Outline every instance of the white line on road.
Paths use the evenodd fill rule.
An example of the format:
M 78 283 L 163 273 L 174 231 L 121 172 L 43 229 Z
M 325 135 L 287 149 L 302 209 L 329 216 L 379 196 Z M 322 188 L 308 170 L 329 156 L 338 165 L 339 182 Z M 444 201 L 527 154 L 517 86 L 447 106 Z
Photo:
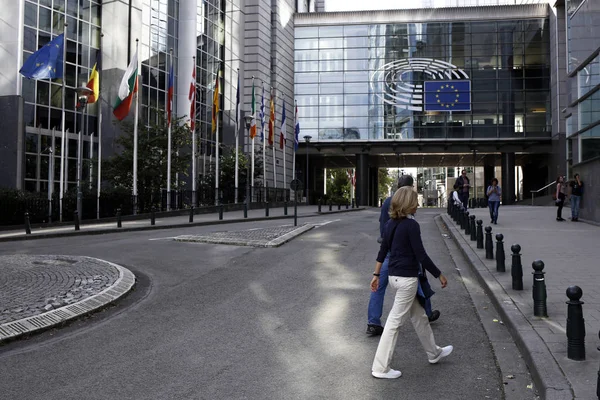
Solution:
M 167 237 L 163 238 L 152 238 L 147 240 L 153 241 L 160 240 L 165 240 L 174 239 L 177 237 Z
M 333 222 L 337 222 L 342 220 L 341 219 L 337 219 L 335 220 L 326 221 L 316 224 L 312 224 L 316 227 L 314 228 L 320 228 L 318 227 L 324 226 Z

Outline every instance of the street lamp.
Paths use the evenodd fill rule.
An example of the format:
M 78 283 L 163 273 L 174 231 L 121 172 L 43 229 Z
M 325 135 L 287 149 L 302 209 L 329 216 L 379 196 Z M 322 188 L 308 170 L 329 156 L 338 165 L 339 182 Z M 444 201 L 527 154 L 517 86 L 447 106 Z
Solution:
M 312 137 L 309 135 L 305 135 L 304 138 L 306 145 L 306 176 L 305 180 L 306 194 L 306 204 L 309 205 L 309 161 L 308 150 L 308 146 Z
M 81 125 L 78 134 L 77 169 L 77 211 L 79 219 L 82 219 L 82 190 L 81 186 L 82 170 L 82 135 L 84 134 L 83 130 L 85 129 L 85 111 L 89 96 L 94 94 L 93 90 L 85 86 L 83 86 L 76 89 L 76 93 L 78 94 L 78 100 L 77 107 L 81 112 Z
M 250 195 L 250 189 L 251 185 L 253 189 L 253 187 L 254 186 L 250 184 L 251 179 L 253 184 L 253 175 L 251 178 L 249 169 L 250 167 L 247 161 L 246 164 L 247 176 L 246 181 L 246 198 L 245 202 L 248 204 L 250 203 L 253 196 L 252 197 L 248 196 Z M 250 132 L 251 124 L 253 118 L 253 114 L 247 113 L 244 117 L 245 125 L 248 132 L 248 137 L 250 136 Z

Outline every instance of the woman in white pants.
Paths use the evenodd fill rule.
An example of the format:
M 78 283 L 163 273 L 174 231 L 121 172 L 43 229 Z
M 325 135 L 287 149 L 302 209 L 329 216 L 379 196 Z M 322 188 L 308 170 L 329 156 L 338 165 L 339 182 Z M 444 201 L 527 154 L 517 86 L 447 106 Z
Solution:
M 416 298 L 418 286 L 418 277 L 420 265 L 440 281 L 442 289 L 446 287 L 447 281 L 426 253 L 422 243 L 419 224 L 409 216 L 416 213 L 418 205 L 418 194 L 408 187 L 404 187 L 397 190 L 392 198 L 390 209 L 390 219 L 386 224 L 382 241 L 371 283 L 371 290 L 377 290 L 381 265 L 389 251 L 390 255 L 388 267 L 389 285 L 396 290 L 394 303 L 384 327 L 372 367 L 372 375 L 377 378 L 393 379 L 401 376 L 401 372 L 391 368 L 391 362 L 398 335 L 399 328 L 409 317 L 411 321 L 427 355 L 429 363 L 434 364 L 451 353 L 454 348 L 450 345 L 442 348 L 437 346 L 425 311 Z

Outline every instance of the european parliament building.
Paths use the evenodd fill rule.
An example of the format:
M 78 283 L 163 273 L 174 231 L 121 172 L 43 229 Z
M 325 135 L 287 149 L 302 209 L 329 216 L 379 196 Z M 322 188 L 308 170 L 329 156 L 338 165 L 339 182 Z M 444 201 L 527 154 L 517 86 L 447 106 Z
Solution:
M 66 94 L 67 157 L 68 187 L 76 185 L 77 131 L 84 130 L 83 162 L 97 157 L 100 131 L 104 158 L 119 151 L 114 141 L 122 133 L 111 114 L 119 83 L 139 39 L 142 83 L 140 101 L 140 121 L 149 125 L 162 118 L 166 108 L 169 52 L 172 48 L 175 73 L 175 115 L 185 117 L 190 109 L 188 95 L 192 73 L 195 68 L 198 156 L 213 159 L 215 139 L 210 132 L 215 77 L 222 71 L 220 142 L 231 148 L 235 135 L 235 102 L 239 73 L 244 115 L 250 112 L 252 84 L 276 91 L 276 127 L 281 123 L 281 101 L 287 103 L 287 132 L 293 132 L 293 107 L 296 99 L 301 129 L 296 171 L 292 171 L 293 143 L 286 144 L 286 162 L 279 151 L 266 164 L 271 187 L 280 187 L 295 174 L 306 183 L 309 201 L 314 202 L 324 194 L 325 171 L 330 168 L 355 168 L 356 194 L 360 204 L 377 205 L 378 168 L 442 167 L 447 180 L 465 166 L 475 181 L 476 195 L 481 198 L 484 185 L 500 170 L 505 204 L 530 199 L 530 193 L 555 180 L 557 175 L 580 174 L 587 185 L 580 216 L 600 222 L 600 211 L 591 199 L 600 197 L 598 178 L 600 167 L 600 44 L 600 3 L 594 0 L 422 0 L 410 2 L 411 9 L 333 12 L 324 0 L 187 0 L 0 0 L 0 117 L 4 125 L 0 135 L 0 186 L 43 192 L 48 188 L 49 155 L 60 156 L 61 81 L 29 81 L 17 73 L 27 57 L 62 32 L 67 21 Z M 88 106 L 86 121 L 82 124 L 75 109 L 75 89 L 85 83 L 97 59 L 101 59 L 101 102 Z M 247 136 L 242 126 L 240 132 L 242 151 L 249 152 Z M 97 120 L 101 106 L 103 119 Z

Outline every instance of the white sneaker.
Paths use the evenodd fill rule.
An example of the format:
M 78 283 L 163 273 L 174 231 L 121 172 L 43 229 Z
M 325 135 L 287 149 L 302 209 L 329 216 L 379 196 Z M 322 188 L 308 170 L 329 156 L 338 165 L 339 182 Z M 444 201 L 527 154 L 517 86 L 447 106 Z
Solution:
M 394 379 L 398 378 L 402 375 L 401 371 L 397 370 L 390 369 L 389 371 L 385 373 L 377 372 L 372 371 L 372 376 L 376 378 L 385 379 Z
M 438 363 L 442 358 L 446 357 L 451 354 L 453 350 L 453 346 L 452 345 L 448 345 L 448 346 L 443 347 L 441 352 L 440 353 L 437 357 L 433 359 L 429 359 L 429 363 L 434 364 Z

